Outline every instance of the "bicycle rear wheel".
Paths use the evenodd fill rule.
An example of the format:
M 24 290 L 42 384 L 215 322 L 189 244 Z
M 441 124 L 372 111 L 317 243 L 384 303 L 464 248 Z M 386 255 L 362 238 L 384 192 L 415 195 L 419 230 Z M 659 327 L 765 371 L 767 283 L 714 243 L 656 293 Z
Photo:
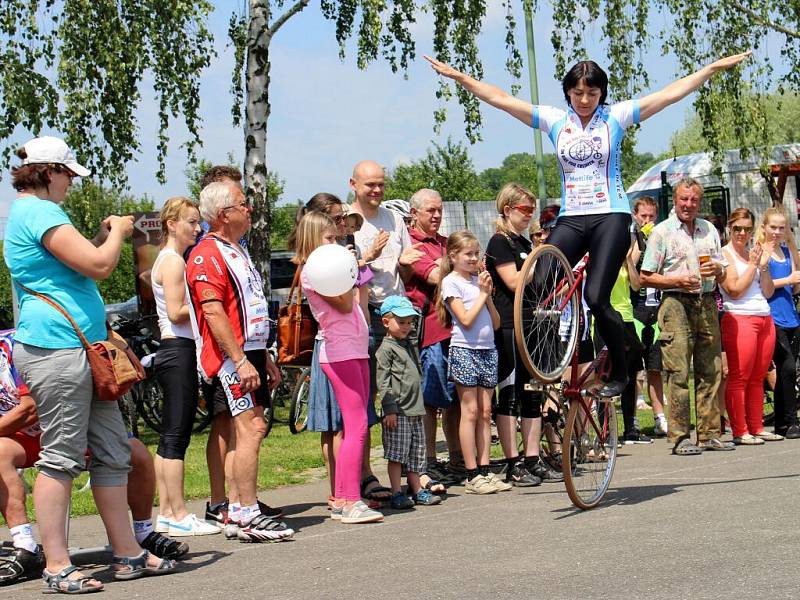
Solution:
M 526 259 L 519 273 L 514 306 L 515 339 L 523 362 L 532 376 L 544 383 L 553 383 L 559 381 L 564 370 L 568 367 L 577 345 L 580 321 L 579 295 L 574 292 L 568 296 L 574 282 L 574 277 L 570 266 L 562 252 L 554 246 L 544 245 L 536 248 Z
M 308 395 L 310 384 L 310 368 L 305 368 L 301 373 L 294 388 L 290 405 L 289 428 L 294 435 L 303 432 L 306 427 L 308 416 Z
M 589 396 L 582 401 L 578 399 L 571 401 L 564 436 L 564 440 L 570 450 L 563 453 L 565 487 L 572 502 L 578 507 L 585 510 L 595 507 L 606 494 L 612 478 L 617 456 L 617 420 L 614 402 L 598 402 L 596 398 Z

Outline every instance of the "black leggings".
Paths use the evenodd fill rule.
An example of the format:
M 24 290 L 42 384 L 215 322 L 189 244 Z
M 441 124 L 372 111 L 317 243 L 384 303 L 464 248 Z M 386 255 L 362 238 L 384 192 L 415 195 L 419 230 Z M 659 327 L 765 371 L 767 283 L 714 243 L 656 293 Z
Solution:
M 781 430 L 797 424 L 796 359 L 800 342 L 800 327 L 786 328 L 776 326 L 776 340 L 773 359 L 777 370 L 774 397 L 775 429 Z
M 524 385 L 530 380 L 530 376 L 520 357 L 515 340 L 514 329 L 510 328 L 502 328 L 495 331 L 495 344 L 498 351 L 498 387 L 496 407 L 498 415 L 507 416 L 519 416 L 523 418 L 536 418 L 541 417 L 541 392 L 525 391 Z
M 643 346 L 637 335 L 634 323 L 623 321 L 624 342 L 626 355 L 626 370 L 628 378 L 628 383 L 621 395 L 621 405 L 623 417 L 624 434 L 633 433 L 634 429 L 637 402 L 636 393 L 636 376 L 643 367 Z M 604 342 L 601 336 L 596 336 L 594 340 L 597 353 L 601 350 Z
M 198 383 L 195 345 L 194 340 L 186 338 L 169 338 L 162 339 L 155 361 L 156 378 L 163 391 L 162 431 L 159 438 L 157 453 L 162 458 L 183 460 L 189 444 L 198 401 L 199 381 Z
M 565 255 L 571 266 L 575 265 L 588 250 L 590 257 L 584 290 L 584 297 L 595 321 L 597 330 L 606 342 L 611 362 L 611 379 L 624 380 L 626 371 L 625 348 L 622 319 L 610 304 L 610 294 L 631 244 L 630 227 L 632 216 L 628 213 L 608 213 L 595 215 L 558 217 L 556 226 L 546 242 L 559 248 Z

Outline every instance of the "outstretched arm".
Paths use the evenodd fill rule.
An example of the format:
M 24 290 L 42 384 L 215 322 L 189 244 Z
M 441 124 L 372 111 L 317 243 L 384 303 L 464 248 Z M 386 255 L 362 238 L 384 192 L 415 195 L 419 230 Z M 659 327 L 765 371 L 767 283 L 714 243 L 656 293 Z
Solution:
M 654 115 L 670 105 L 679 101 L 700 87 L 718 71 L 730 69 L 744 60 L 752 54 L 751 50 L 743 53 L 720 59 L 692 74 L 670 84 L 661 90 L 640 99 L 640 122 Z
M 520 99 L 493 85 L 479 81 L 429 56 L 424 56 L 439 75 L 452 79 L 466 90 L 481 100 L 494 107 L 504 111 L 531 127 L 533 118 L 533 105 Z

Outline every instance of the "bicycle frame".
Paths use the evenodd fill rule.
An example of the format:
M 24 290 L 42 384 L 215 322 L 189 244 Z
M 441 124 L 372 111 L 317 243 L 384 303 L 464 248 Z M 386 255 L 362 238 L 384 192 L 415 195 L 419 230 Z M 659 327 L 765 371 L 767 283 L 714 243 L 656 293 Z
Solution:
M 571 359 L 570 380 L 566 387 L 562 386 L 562 393 L 568 402 L 580 402 L 584 409 L 584 414 L 589 414 L 590 408 L 585 399 L 586 395 L 583 391 L 583 386 L 593 373 L 602 374 L 606 363 L 607 353 L 607 348 L 603 347 L 590 365 L 579 373 L 579 354 L 577 347 Z M 579 308 L 582 304 L 582 284 L 585 277 L 585 272 L 589 262 L 589 257 L 587 253 L 573 270 L 575 280 L 565 295 L 559 310 L 563 311 L 575 293 L 577 295 Z M 608 435 L 608 429 L 607 419 L 603 420 L 602 433 L 593 419 L 588 419 L 599 438 L 605 440 Z M 583 314 L 582 309 L 579 323 L 583 322 Z M 553 299 L 551 294 L 548 300 Z

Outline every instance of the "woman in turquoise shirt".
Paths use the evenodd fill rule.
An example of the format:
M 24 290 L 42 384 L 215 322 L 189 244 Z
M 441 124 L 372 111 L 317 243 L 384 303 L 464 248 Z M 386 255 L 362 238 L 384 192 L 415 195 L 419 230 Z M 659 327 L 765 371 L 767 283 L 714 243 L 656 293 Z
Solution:
M 104 305 L 94 281 L 107 278 L 117 265 L 122 243 L 132 232 L 132 217 L 110 216 L 104 220 L 96 237 L 90 241 L 81 236 L 61 206 L 75 176 L 86 176 L 91 173 L 77 162 L 67 145 L 56 137 L 36 137 L 16 152 L 23 164 L 11 169 L 12 183 L 18 194 L 11 208 L 5 234 L 4 253 L 19 300 L 19 321 L 15 337 L 14 362 L 35 401 L 42 431 L 39 470 L 33 495 L 46 561 L 43 577 L 51 592 L 74 593 L 102 590 L 102 583 L 80 573 L 70 560 L 65 532 L 72 481 L 84 468 L 87 446 L 91 452 L 89 464 L 93 494 L 114 551 L 115 578 L 132 579 L 147 574 L 162 574 L 174 569 L 174 563 L 150 556 L 138 546 L 127 515 L 127 475 L 131 455 L 126 431 L 116 402 L 94 400 L 92 377 L 84 349 L 73 327 L 64 316 L 21 286 L 51 298 L 70 314 L 91 344 L 106 338 Z

